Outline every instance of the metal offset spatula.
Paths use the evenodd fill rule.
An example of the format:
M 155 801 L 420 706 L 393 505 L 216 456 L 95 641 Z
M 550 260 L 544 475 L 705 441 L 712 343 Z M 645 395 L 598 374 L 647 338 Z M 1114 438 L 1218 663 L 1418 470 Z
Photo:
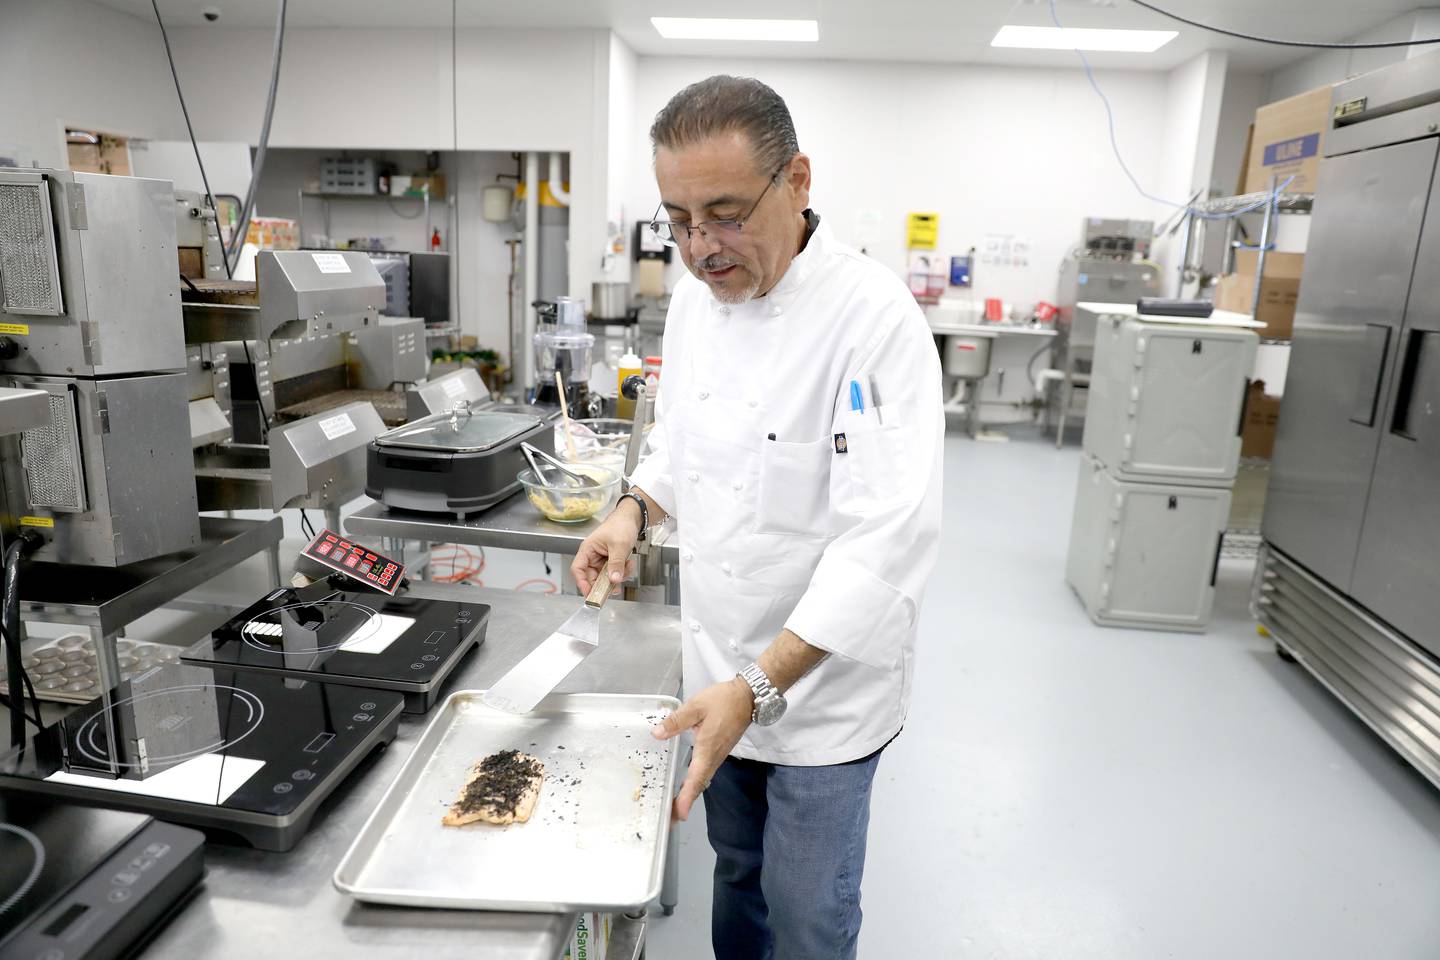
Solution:
M 607 570 L 603 569 L 580 609 L 520 662 L 497 681 L 481 698 L 489 706 L 511 713 L 522 714 L 530 711 L 571 673 L 598 646 L 600 612 L 612 589 Z

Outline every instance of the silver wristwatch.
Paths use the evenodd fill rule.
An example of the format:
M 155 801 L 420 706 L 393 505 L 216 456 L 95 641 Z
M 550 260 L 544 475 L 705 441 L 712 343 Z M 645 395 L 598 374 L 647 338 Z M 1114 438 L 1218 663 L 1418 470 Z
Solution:
M 766 726 L 776 723 L 786 713 L 787 701 L 772 684 L 768 677 L 758 663 L 751 663 L 739 675 L 751 688 L 754 698 L 754 707 L 751 720 L 757 725 Z

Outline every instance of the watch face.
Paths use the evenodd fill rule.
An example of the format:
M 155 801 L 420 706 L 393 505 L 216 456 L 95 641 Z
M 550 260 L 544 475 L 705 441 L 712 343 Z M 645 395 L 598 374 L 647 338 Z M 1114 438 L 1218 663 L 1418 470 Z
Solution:
M 754 723 L 764 726 L 774 724 L 784 715 L 787 707 L 786 700 L 779 695 L 766 699 L 756 704 L 755 708 Z

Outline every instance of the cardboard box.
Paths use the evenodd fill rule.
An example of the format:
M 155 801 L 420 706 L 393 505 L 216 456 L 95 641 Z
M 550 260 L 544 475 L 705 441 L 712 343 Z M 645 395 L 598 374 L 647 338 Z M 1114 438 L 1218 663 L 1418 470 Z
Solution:
M 1316 187 L 1319 162 L 1323 152 L 1325 133 L 1330 128 L 1332 87 L 1327 85 L 1259 108 L 1256 113 L 1245 181 L 1245 193 L 1269 191 L 1272 176 L 1278 176 L 1282 182 L 1293 175 L 1294 179 L 1283 189 L 1290 193 L 1313 193 Z
M 1246 185 L 1249 172 L 1250 157 L 1252 153 L 1255 130 L 1255 126 L 1253 122 L 1248 125 L 1245 144 L 1237 175 L 1237 181 L 1235 191 L 1236 195 L 1242 195 L 1246 193 Z
M 444 173 L 418 173 L 410 177 L 409 183 L 403 194 L 410 196 L 421 196 L 428 192 L 432 200 L 446 198 L 446 178 Z M 400 192 L 396 190 L 392 178 L 392 194 Z
M 1271 252 L 1267 254 L 1259 309 L 1253 304 L 1257 256 L 1255 251 L 1237 251 L 1235 273 L 1220 278 L 1215 290 L 1214 302 L 1217 309 L 1252 315 L 1267 326 L 1260 332 L 1263 339 L 1290 339 L 1293 333 L 1294 319 L 1304 261 L 1303 254 Z
M 1266 394 L 1264 381 L 1257 380 L 1250 385 L 1243 422 L 1241 456 L 1245 458 L 1260 458 L 1269 459 L 1273 453 L 1280 410 L 1281 398 Z

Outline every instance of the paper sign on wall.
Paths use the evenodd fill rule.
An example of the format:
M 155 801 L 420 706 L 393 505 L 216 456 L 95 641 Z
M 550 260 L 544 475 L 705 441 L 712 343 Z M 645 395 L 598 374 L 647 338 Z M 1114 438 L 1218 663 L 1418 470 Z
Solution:
M 1028 237 L 1006 234 L 986 234 L 981 248 L 980 257 L 982 263 L 997 266 L 1012 266 L 1021 267 L 1028 266 L 1030 253 L 1030 243 Z
M 929 212 L 911 212 L 907 219 L 907 247 L 911 249 L 935 249 L 938 238 L 939 213 Z

